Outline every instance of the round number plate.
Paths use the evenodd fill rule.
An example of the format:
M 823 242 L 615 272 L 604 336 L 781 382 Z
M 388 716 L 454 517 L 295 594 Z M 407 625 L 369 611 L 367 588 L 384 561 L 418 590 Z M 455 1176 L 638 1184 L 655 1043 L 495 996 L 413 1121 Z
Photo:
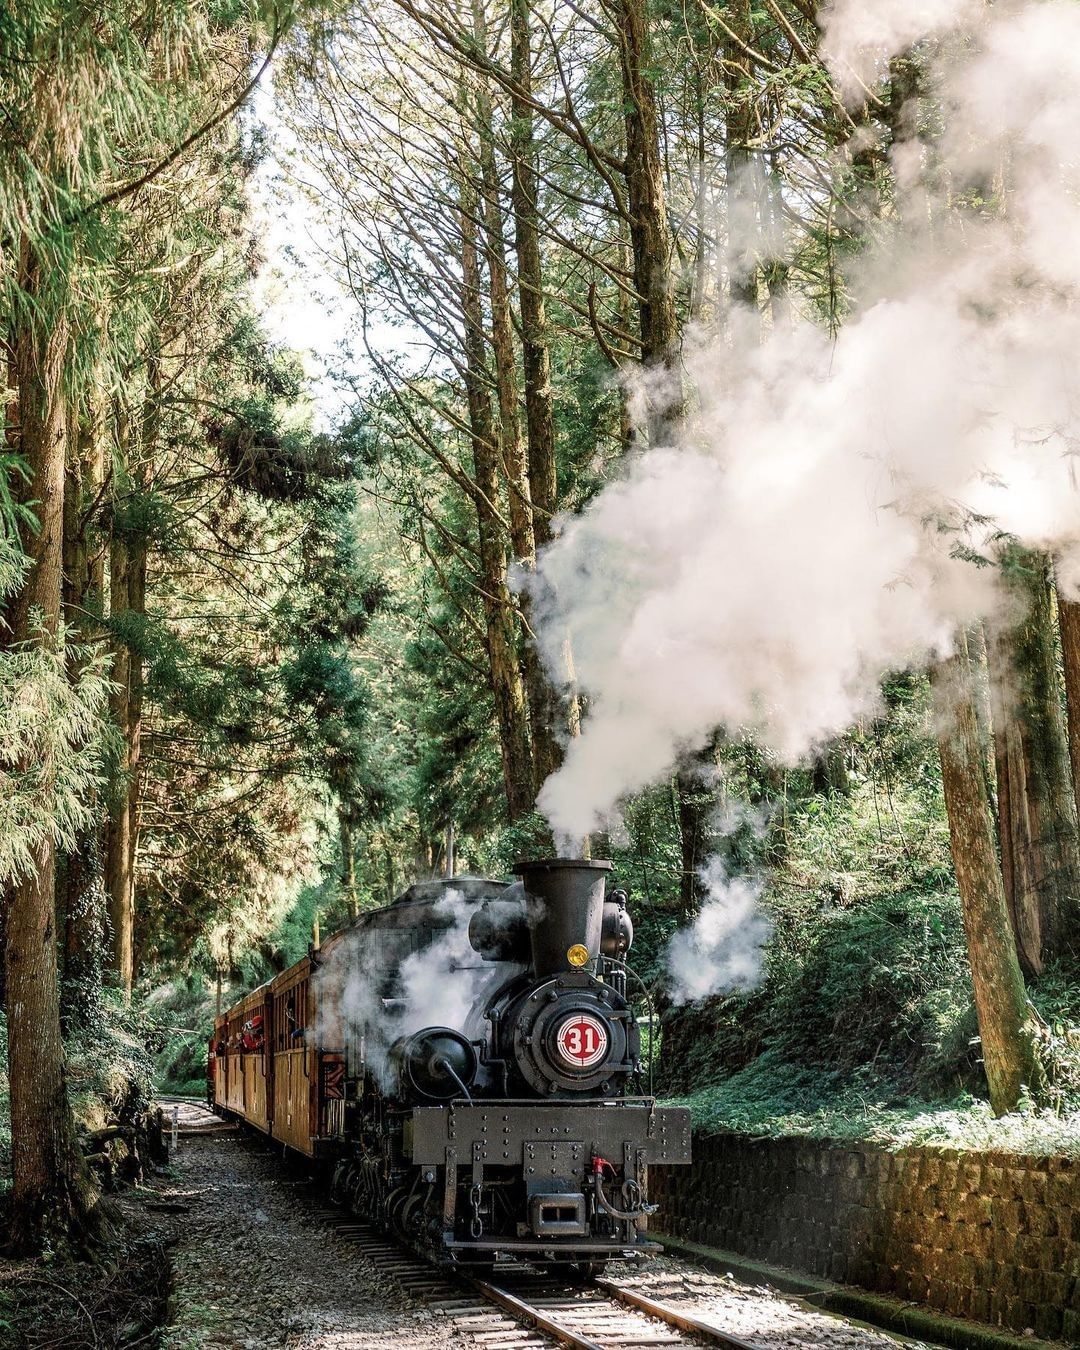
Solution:
M 559 1029 L 556 1040 L 559 1054 L 565 1062 L 576 1068 L 583 1069 L 593 1067 L 607 1055 L 609 1039 L 607 1028 L 597 1018 L 584 1013 L 577 1013 L 566 1020 Z

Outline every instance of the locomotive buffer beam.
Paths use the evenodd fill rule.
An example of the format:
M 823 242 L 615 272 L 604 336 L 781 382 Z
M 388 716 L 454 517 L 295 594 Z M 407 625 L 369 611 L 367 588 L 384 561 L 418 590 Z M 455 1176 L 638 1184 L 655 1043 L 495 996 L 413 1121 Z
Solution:
M 444 1234 L 448 1247 L 495 1246 L 504 1251 L 535 1250 L 537 1243 L 553 1239 L 563 1253 L 570 1247 L 584 1254 L 620 1246 L 618 1240 L 589 1238 L 586 1196 L 594 1156 L 622 1164 L 624 1182 L 635 1182 L 644 1194 L 649 1164 L 690 1162 L 690 1118 L 685 1108 L 657 1108 L 652 1101 L 560 1101 L 498 1102 L 414 1108 L 405 1123 L 403 1147 L 426 1183 L 442 1182 Z M 453 1237 L 461 1187 L 466 1178 L 474 1195 L 485 1183 L 485 1168 L 520 1170 L 528 1195 L 527 1224 L 519 1225 L 518 1238 L 489 1235 L 473 1243 Z

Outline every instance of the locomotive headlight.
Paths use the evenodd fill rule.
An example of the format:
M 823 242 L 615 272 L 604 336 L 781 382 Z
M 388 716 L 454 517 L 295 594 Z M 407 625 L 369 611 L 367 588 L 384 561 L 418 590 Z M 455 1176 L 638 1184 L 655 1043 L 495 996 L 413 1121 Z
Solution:
M 572 967 L 582 967 L 589 961 L 589 951 L 585 945 L 579 943 L 573 945 L 568 949 L 566 954 L 567 960 Z

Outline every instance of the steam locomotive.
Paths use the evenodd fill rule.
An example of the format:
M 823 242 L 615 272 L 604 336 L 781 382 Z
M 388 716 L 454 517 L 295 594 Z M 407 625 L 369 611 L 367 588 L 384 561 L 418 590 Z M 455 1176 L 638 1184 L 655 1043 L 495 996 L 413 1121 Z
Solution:
M 690 1121 L 685 1109 L 658 1107 L 642 1078 L 640 1031 L 628 996 L 626 956 L 634 936 L 625 894 L 605 891 L 609 862 L 562 859 L 520 863 L 513 884 L 474 877 L 416 884 L 390 906 L 362 916 L 217 1019 L 208 1062 L 209 1099 L 219 1113 L 237 1115 L 279 1142 L 326 1164 L 336 1192 L 358 1215 L 392 1230 L 409 1245 L 441 1261 L 484 1269 L 501 1255 L 594 1273 L 611 1257 L 636 1257 L 655 1248 L 648 1240 L 648 1167 L 690 1162 Z

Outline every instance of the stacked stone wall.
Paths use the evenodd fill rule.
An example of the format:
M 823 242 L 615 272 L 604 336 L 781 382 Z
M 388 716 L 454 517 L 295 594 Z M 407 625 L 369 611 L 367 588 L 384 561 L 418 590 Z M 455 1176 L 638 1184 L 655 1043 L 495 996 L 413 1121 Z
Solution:
M 758 1140 L 735 1133 L 696 1138 L 693 1168 L 654 1168 L 649 1189 L 662 1206 L 654 1226 L 667 1233 L 752 1258 L 924 1304 L 943 1313 L 1080 1344 L 1080 1160 L 914 1147 L 892 1152 L 872 1146 L 793 1138 Z

